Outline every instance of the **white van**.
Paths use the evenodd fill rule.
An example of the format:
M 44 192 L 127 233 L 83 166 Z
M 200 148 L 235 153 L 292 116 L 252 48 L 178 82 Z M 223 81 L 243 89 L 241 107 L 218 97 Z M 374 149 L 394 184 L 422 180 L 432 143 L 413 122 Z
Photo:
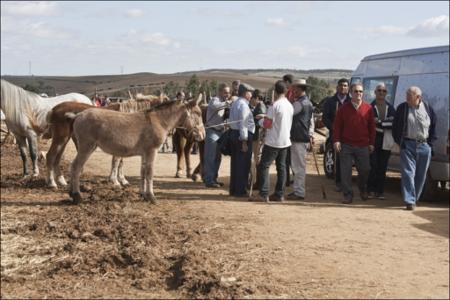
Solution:
M 433 192 L 438 187 L 438 183 L 445 185 L 450 179 L 450 148 L 449 141 L 450 137 L 449 120 L 449 46 L 434 47 L 406 50 L 368 56 L 363 58 L 356 70 L 352 74 L 351 83 L 362 82 L 364 89 L 364 99 L 370 104 L 375 98 L 374 90 L 379 83 L 384 82 L 388 90 L 387 99 L 396 107 L 401 103 L 406 101 L 406 91 L 411 86 L 418 86 L 422 91 L 424 100 L 430 104 L 436 113 L 437 118 L 436 131 L 437 139 L 433 144 L 434 154 L 430 166 L 426 186 L 426 193 Z M 389 162 L 389 169 L 400 170 L 399 152 L 393 152 Z

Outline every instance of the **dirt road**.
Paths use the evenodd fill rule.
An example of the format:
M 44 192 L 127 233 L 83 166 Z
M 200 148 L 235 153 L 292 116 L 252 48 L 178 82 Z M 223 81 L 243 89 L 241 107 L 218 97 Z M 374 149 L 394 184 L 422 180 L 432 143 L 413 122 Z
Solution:
M 387 184 L 387 200 L 356 201 L 351 207 L 340 204 L 341 195 L 333 191 L 333 182 L 315 175 L 312 158 L 308 156 L 307 197 L 305 201 L 288 201 L 278 204 L 253 203 L 228 196 L 229 158 L 225 157 L 220 172 L 220 181 L 226 182 L 224 189 L 205 189 L 203 185 L 187 179 L 175 179 L 175 154 L 160 154 L 157 159 L 155 188 L 159 203 L 155 206 L 142 202 L 137 195 L 140 158 L 125 159 L 125 169 L 132 186 L 125 189 L 114 189 L 104 181 L 110 166 L 110 157 L 97 150 L 85 166 L 84 184 L 87 190 L 80 206 L 69 205 L 66 190 L 53 191 L 46 189 L 43 177 L 33 181 L 18 182 L 21 168 L 18 155 L 12 147 L 2 145 L 1 188 L 1 246 L 2 298 L 44 297 L 167 298 L 193 297 L 246 298 L 449 298 L 449 228 L 448 201 L 421 204 L 414 212 L 404 211 L 400 196 L 398 175 L 392 174 Z M 325 184 L 328 199 L 322 200 L 320 182 Z M 70 161 L 75 153 L 72 145 L 64 158 Z M 275 182 L 273 167 L 271 182 Z M 194 165 L 199 158 L 194 156 Z

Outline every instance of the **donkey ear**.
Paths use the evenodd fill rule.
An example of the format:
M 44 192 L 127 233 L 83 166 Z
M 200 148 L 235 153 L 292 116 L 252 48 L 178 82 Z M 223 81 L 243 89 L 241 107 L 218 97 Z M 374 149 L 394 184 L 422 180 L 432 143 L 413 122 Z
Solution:
M 196 102 L 196 105 L 199 105 L 202 100 L 203 96 L 203 93 L 200 93 Z

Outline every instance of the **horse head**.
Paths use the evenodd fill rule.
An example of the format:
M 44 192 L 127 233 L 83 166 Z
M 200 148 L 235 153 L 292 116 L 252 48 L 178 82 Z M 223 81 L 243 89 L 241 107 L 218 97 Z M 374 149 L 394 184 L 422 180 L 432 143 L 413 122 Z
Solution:
M 202 111 L 199 105 L 202 99 L 202 95 L 201 93 L 197 99 L 193 99 L 188 102 L 184 104 L 186 106 L 186 110 L 184 114 L 184 119 L 182 127 L 188 131 L 188 136 L 192 135 L 196 141 L 202 141 L 205 137 L 206 134 L 202 118 Z

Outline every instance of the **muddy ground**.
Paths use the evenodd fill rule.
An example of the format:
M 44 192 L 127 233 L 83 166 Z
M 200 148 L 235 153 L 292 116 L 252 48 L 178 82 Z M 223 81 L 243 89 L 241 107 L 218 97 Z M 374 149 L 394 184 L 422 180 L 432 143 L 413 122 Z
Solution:
M 398 174 L 390 174 L 387 184 L 387 200 L 356 201 L 351 207 L 340 204 L 342 197 L 333 190 L 333 181 L 316 175 L 311 154 L 308 158 L 307 200 L 272 204 L 254 203 L 228 196 L 229 157 L 224 158 L 220 174 L 225 185 L 223 189 L 205 189 L 203 185 L 184 178 L 175 180 L 175 154 L 160 154 L 157 159 L 155 188 L 159 203 L 153 206 L 138 198 L 139 158 L 127 158 L 124 167 L 132 186 L 117 190 L 106 182 L 111 158 L 97 149 L 86 165 L 82 178 L 84 200 L 80 206 L 71 205 L 66 189 L 52 190 L 45 188 L 45 167 L 41 162 L 41 177 L 21 181 L 21 164 L 16 146 L 1 145 L 1 298 L 390 298 L 449 298 L 449 237 L 448 192 L 439 193 L 440 202 L 423 203 L 413 212 L 404 210 L 401 200 Z M 68 146 L 63 167 L 67 173 L 69 163 L 76 153 L 72 144 Z M 325 185 L 328 198 L 322 199 L 321 184 Z M 40 146 L 44 150 L 50 146 L 45 140 Z M 271 170 L 273 183 L 275 169 Z

